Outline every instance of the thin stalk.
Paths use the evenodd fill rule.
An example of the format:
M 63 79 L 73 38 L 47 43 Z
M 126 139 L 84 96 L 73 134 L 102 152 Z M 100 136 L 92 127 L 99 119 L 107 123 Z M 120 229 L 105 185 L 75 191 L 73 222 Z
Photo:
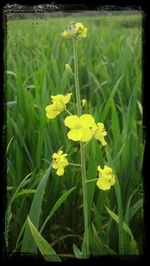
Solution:
M 117 200 L 118 206 L 119 222 L 119 226 L 118 224 L 119 228 L 119 255 L 124 255 L 124 247 L 123 232 L 124 234 L 123 229 L 123 213 L 122 204 L 121 193 L 118 179 L 116 176 L 116 185 L 115 187 Z
M 86 238 L 85 249 L 85 254 L 84 255 L 88 257 L 89 255 L 89 237 L 88 228 L 89 230 L 88 214 L 87 195 L 86 175 L 85 157 L 85 153 L 84 146 L 82 142 L 80 142 L 80 146 L 81 162 L 81 172 L 82 178 L 83 196 L 83 203 L 84 221 L 84 229 Z M 79 84 L 79 80 L 78 65 L 78 61 L 77 44 L 75 38 L 73 38 L 73 43 L 74 61 L 74 65 L 75 83 L 76 98 L 77 104 L 77 109 L 78 117 L 79 115 L 80 117 L 82 108 L 81 107 L 81 101 Z
M 65 108 L 65 110 L 68 114 L 72 116 L 73 115 L 69 110 Z
M 81 167 L 81 164 L 79 164 L 69 163 L 69 165 L 80 167 Z

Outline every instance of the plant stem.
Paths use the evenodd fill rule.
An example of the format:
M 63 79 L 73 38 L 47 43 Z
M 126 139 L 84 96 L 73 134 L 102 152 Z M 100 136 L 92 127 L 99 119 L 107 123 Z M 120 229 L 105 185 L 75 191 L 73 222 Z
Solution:
M 81 167 L 81 164 L 79 164 L 69 163 L 69 165 Z
M 73 115 L 69 110 L 65 108 L 65 110 L 68 114 L 72 116 Z
M 87 195 L 86 175 L 85 157 L 85 153 L 84 146 L 82 142 L 80 142 L 80 146 L 81 162 L 81 170 L 82 178 L 83 196 L 83 205 L 84 219 L 84 223 L 85 241 L 85 254 L 82 255 L 85 255 L 87 258 L 89 255 L 89 235 L 88 231 L 89 229 L 88 214 Z M 79 84 L 79 80 L 78 65 L 78 58 L 77 47 L 77 43 L 75 38 L 73 38 L 73 43 L 74 61 L 74 65 L 75 83 L 76 98 L 77 104 L 77 111 L 79 117 L 81 114 L 81 101 Z
M 118 178 L 116 175 L 116 185 L 115 187 L 117 200 L 118 206 L 119 223 L 119 255 L 124 255 L 124 242 L 123 237 L 124 239 L 123 235 L 124 231 L 123 233 L 123 216 L 122 201 L 120 188 Z

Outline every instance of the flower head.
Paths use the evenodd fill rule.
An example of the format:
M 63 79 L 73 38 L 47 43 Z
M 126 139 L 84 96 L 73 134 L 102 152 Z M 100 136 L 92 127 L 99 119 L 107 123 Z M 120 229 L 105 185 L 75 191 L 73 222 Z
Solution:
M 104 141 L 104 136 L 108 135 L 107 134 L 104 128 L 104 127 L 103 123 L 98 123 L 96 126 L 96 123 L 94 119 L 91 115 L 87 114 L 84 114 L 79 117 L 76 115 L 66 117 L 64 123 L 65 121 L 65 124 L 70 130 L 67 135 L 69 139 L 73 140 L 74 141 L 78 141 L 85 142 L 89 141 L 94 137 L 101 142 L 103 146 L 107 144 L 105 140 Z
M 104 147 L 107 143 L 104 138 L 107 134 L 106 130 L 105 132 L 104 124 L 102 123 L 98 123 L 97 126 L 97 130 L 95 134 L 95 139 L 99 140 L 102 144 Z
M 54 153 L 52 156 L 53 160 L 52 167 L 55 169 L 57 169 L 56 173 L 58 176 L 62 176 L 64 173 L 64 168 L 69 164 L 67 158 L 66 159 L 67 154 L 63 154 L 63 151 L 61 150 L 59 150 L 58 153 Z
M 97 169 L 99 172 L 99 179 L 97 181 L 97 183 L 96 183 L 99 188 L 103 190 L 109 190 L 111 187 L 112 186 L 115 184 L 115 175 L 114 177 L 113 172 L 111 168 L 107 166 L 104 166 L 103 170 L 99 165 Z
M 86 36 L 87 30 L 87 27 L 86 29 L 82 23 L 76 23 L 75 26 L 75 32 L 77 33 L 78 37 L 83 38 L 87 37 Z
M 97 127 L 95 123 L 95 122 L 94 118 L 90 115 L 88 114 L 84 114 L 79 117 L 76 115 L 66 117 L 64 123 L 65 121 L 65 124 L 70 130 L 67 135 L 69 139 L 74 140 L 72 141 L 77 141 L 86 142 L 90 140 L 92 138 L 95 131 Z
M 53 103 L 49 105 L 45 108 L 46 112 L 46 116 L 48 119 L 52 119 L 56 117 L 58 115 L 65 109 L 66 105 L 69 101 L 71 97 L 72 93 L 69 93 L 65 96 L 61 94 L 55 95 L 57 96 L 51 96 L 52 102 Z
M 85 28 L 83 24 L 79 22 L 77 23 L 73 21 L 74 22 L 69 23 L 71 24 L 69 25 L 67 30 L 64 30 L 64 32 L 62 34 L 63 37 L 66 38 L 70 38 L 74 37 L 79 39 L 87 37 L 86 36 L 87 32 L 87 28 Z

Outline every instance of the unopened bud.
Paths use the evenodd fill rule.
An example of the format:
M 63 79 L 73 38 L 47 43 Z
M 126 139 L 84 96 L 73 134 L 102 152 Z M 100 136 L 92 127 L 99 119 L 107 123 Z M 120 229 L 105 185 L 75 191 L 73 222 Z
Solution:
M 67 72 L 73 75 L 74 75 L 72 69 L 69 64 L 65 64 L 65 68 Z
M 86 99 L 82 99 L 82 106 L 83 108 L 86 104 Z

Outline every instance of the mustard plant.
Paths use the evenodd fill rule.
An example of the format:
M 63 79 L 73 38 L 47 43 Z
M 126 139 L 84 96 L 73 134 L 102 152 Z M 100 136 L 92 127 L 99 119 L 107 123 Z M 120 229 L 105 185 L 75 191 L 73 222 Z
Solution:
M 67 134 L 68 139 L 76 142 L 80 141 L 80 157 L 81 165 L 70 163 L 72 165 L 77 166 L 81 166 L 82 185 L 83 193 L 83 205 L 84 227 L 84 251 L 82 257 L 88 258 L 90 255 L 90 244 L 89 235 L 91 224 L 90 226 L 89 221 L 87 191 L 86 166 L 85 146 L 93 138 L 99 141 L 103 147 L 107 144 L 105 137 L 107 134 L 103 123 L 101 122 L 96 123 L 94 117 L 90 114 L 83 114 L 82 107 L 84 107 L 86 103 L 86 99 L 81 99 L 80 92 L 79 80 L 78 59 L 78 43 L 82 38 L 86 38 L 87 34 L 87 30 L 82 23 L 71 22 L 67 29 L 62 34 L 63 38 L 70 39 L 73 44 L 74 70 L 74 74 L 69 64 L 65 64 L 66 71 L 74 76 L 75 88 L 76 102 L 77 114 L 74 115 L 70 113 L 68 109 L 66 109 L 66 104 L 68 104 L 71 98 L 72 93 L 69 93 L 65 96 L 61 94 L 56 95 L 51 97 L 52 103 L 45 108 L 46 112 L 47 119 L 53 119 L 65 110 L 70 115 L 65 118 L 64 122 L 65 126 L 69 128 L 69 132 Z M 96 179 L 98 188 L 105 191 L 110 189 L 115 183 L 115 176 L 111 168 L 105 165 L 103 170 L 99 165 L 97 169 L 99 172 L 99 178 Z M 52 155 L 53 160 L 52 167 L 55 169 L 57 169 L 56 174 L 60 176 L 64 175 L 64 169 L 69 163 L 66 157 L 68 155 L 63 153 L 62 149 Z

